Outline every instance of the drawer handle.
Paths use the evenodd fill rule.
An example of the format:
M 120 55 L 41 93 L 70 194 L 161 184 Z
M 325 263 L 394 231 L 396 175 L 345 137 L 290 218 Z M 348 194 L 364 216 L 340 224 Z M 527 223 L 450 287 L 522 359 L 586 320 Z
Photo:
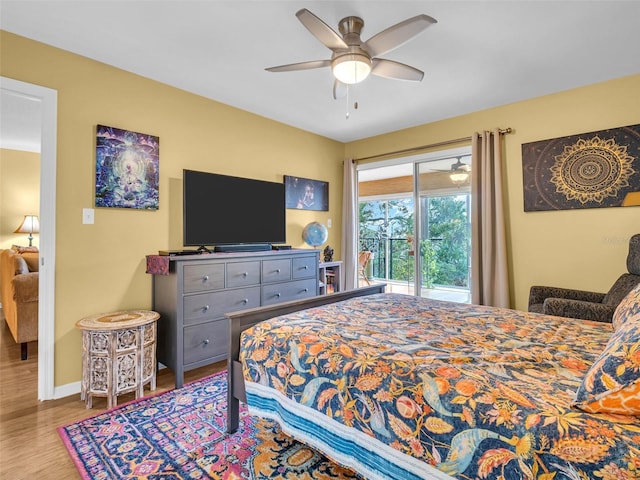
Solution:
M 305 293 L 309 291 L 309 290 L 310 289 L 306 288 L 302 291 Z
M 207 312 L 208 311 L 210 307 L 209 305 L 205 305 L 203 308 L 203 312 Z
M 308 268 L 307 264 L 306 266 L 305 264 L 303 267 L 304 270 L 307 270 Z
M 210 343 L 209 339 L 206 339 L 202 342 L 204 346 L 208 345 Z
M 248 273 L 247 272 L 243 272 L 242 275 L 242 276 L 246 278 L 248 275 Z
M 204 275 L 202 279 L 204 281 L 202 282 L 207 282 L 209 281 L 209 277 L 208 275 Z
M 281 273 L 281 271 L 279 268 L 275 270 L 275 273 Z
M 245 305 L 249 303 L 248 299 L 244 298 L 246 299 L 242 299 L 241 303 Z
M 276 298 L 280 298 L 281 296 L 281 294 L 280 293 L 276 293 L 275 296 Z

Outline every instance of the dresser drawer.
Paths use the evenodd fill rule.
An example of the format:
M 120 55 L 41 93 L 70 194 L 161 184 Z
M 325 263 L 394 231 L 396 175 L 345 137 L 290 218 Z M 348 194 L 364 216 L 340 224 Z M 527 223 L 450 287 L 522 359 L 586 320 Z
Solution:
M 306 278 L 315 276 L 315 271 L 317 270 L 316 257 L 306 256 L 305 257 L 293 258 L 292 261 L 292 279 Z
M 293 282 L 285 282 L 280 284 L 268 285 L 262 287 L 262 305 L 268 305 L 311 297 L 316 295 L 318 285 L 316 277 L 305 280 L 301 280 Z
M 251 262 L 243 262 L 227 263 L 227 278 L 226 287 L 236 287 L 252 285 L 258 285 L 260 282 L 260 261 L 253 261 Z
M 218 355 L 226 355 L 228 350 L 229 336 L 228 322 L 227 319 L 221 319 L 194 326 L 185 327 L 183 340 L 184 352 L 183 356 L 185 365 L 199 362 Z
M 224 274 L 225 267 L 223 263 L 211 263 L 213 264 L 193 265 L 186 265 L 184 268 L 184 292 L 189 293 L 203 291 L 220 289 L 224 288 Z
M 184 325 L 190 325 L 211 318 L 219 318 L 224 316 L 228 312 L 252 308 L 260 306 L 260 286 L 247 288 L 230 290 L 186 296 L 184 298 L 183 309 Z
M 262 279 L 263 283 L 267 283 L 291 280 L 291 259 L 280 259 L 278 260 L 265 260 L 262 264 Z

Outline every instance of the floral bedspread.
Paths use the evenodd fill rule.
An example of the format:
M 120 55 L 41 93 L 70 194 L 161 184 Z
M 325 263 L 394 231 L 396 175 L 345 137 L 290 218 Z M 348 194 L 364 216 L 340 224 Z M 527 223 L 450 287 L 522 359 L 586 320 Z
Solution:
M 353 467 L 367 478 L 416 478 L 580 480 L 590 479 L 619 480 L 640 478 L 640 417 L 585 413 L 570 406 L 581 379 L 605 346 L 612 332 L 611 325 L 510 310 L 429 300 L 406 295 L 378 294 L 298 312 L 261 323 L 243 333 L 241 353 L 250 411 L 279 420 L 286 431 L 323 450 L 336 461 Z

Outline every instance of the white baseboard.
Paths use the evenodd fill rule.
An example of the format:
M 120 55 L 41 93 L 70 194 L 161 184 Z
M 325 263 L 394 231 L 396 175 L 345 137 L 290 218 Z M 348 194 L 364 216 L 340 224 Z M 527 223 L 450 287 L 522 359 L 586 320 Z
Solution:
M 76 382 L 60 386 L 54 387 L 53 399 L 57 399 L 62 398 L 73 395 L 80 394 L 81 390 L 81 381 Z

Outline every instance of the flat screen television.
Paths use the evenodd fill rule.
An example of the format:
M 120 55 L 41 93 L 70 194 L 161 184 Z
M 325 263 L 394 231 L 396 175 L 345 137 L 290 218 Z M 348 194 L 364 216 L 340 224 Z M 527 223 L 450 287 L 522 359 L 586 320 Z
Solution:
M 284 183 L 279 183 L 190 170 L 184 169 L 183 174 L 183 214 L 184 246 L 213 247 L 221 251 L 270 249 L 273 243 L 284 243 L 286 238 L 285 201 Z

